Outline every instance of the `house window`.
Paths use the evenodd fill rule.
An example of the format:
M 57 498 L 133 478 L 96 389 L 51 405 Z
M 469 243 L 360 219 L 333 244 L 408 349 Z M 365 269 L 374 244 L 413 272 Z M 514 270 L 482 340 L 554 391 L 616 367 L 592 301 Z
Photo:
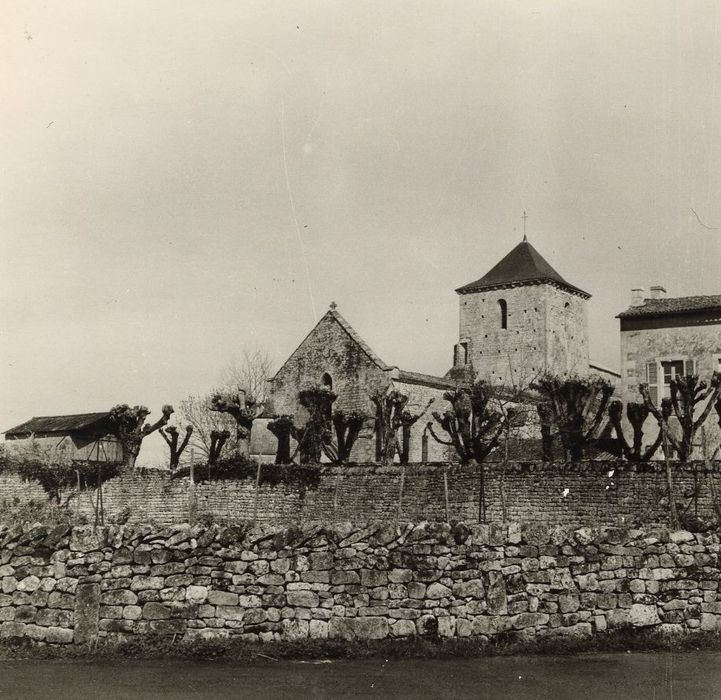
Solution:
M 500 325 L 501 329 L 507 329 L 507 302 L 503 299 L 499 299 L 498 303 L 500 311 Z
M 646 377 L 652 402 L 657 405 L 663 398 L 671 397 L 670 388 L 671 382 L 679 376 L 690 375 L 695 374 L 696 368 L 695 360 L 682 358 L 668 358 L 664 359 L 656 360 L 647 363 L 646 370 Z

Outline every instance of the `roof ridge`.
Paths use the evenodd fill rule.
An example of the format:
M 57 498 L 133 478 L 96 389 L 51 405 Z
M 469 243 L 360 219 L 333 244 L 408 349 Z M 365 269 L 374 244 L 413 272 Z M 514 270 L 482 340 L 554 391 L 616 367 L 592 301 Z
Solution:
M 482 277 L 476 281 L 455 289 L 460 294 L 485 289 L 511 286 L 520 284 L 543 283 L 552 282 L 588 298 L 590 294 L 566 281 L 528 240 L 523 240 L 510 251 Z

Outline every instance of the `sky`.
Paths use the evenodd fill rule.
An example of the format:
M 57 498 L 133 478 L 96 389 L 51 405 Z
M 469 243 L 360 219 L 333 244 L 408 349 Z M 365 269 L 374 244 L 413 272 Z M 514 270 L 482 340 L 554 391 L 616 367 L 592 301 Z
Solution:
M 118 403 L 145 404 L 158 416 L 161 406 L 210 389 L 245 348 L 262 346 L 279 367 L 332 302 L 385 362 L 440 375 L 450 367 L 458 330 L 458 301 L 454 289 L 483 275 L 521 239 L 525 209 L 529 240 L 569 282 L 591 293 L 589 316 L 592 359 L 610 367 L 619 367 L 618 313 L 628 307 L 631 287 L 663 284 L 671 296 L 721 293 L 721 5 L 718 1 L 462 2 L 205 2 L 174 0 L 102 2 L 0 2 L 0 398 L 0 431 L 35 416 L 105 410 Z

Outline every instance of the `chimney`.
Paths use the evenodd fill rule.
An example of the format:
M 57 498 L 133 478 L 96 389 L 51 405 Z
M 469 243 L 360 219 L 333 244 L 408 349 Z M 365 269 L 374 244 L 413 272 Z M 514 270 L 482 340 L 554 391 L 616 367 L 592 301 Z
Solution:
M 633 288 L 632 291 L 632 295 L 631 306 L 634 307 L 638 306 L 643 305 L 644 301 L 644 296 L 645 288 Z
M 661 299 L 665 298 L 666 294 L 666 289 L 662 286 L 658 285 L 650 286 L 650 298 L 655 300 L 656 299 Z

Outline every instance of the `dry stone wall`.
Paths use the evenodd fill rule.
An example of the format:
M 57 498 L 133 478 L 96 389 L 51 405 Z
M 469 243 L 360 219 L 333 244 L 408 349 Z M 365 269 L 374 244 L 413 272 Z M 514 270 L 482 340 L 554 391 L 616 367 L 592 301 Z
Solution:
M 422 522 L 397 526 L 314 525 L 301 528 L 184 526 L 162 529 L 139 525 L 49 530 L 41 525 L 0 529 L 0 637 L 27 638 L 49 644 L 84 644 L 100 639 L 123 639 L 143 634 L 178 635 L 187 639 L 236 637 L 255 642 L 326 638 L 356 640 L 425 636 L 493 638 L 506 633 L 529 639 L 551 635 L 583 637 L 619 627 L 652 628 L 674 634 L 721 630 L 720 554 L 719 533 L 696 534 L 662 529 L 568 528 L 533 525 L 471 525 Z

